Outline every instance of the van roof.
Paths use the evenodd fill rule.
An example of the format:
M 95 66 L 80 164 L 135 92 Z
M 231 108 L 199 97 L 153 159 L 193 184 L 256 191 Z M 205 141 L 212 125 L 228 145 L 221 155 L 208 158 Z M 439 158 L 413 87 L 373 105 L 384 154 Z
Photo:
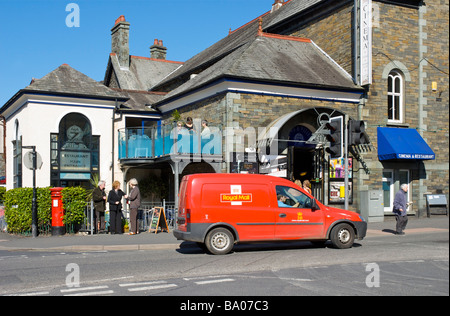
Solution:
M 234 174 L 220 173 L 204 173 L 202 174 L 194 174 L 185 176 L 183 179 L 187 181 L 192 181 L 196 179 L 203 179 L 207 181 L 212 180 L 211 182 L 219 182 L 224 181 L 231 182 L 238 182 L 242 183 L 249 182 L 259 182 L 263 183 L 272 182 L 284 182 L 290 185 L 294 185 L 294 183 L 286 179 L 267 175 L 253 174 L 238 174 L 232 173 Z

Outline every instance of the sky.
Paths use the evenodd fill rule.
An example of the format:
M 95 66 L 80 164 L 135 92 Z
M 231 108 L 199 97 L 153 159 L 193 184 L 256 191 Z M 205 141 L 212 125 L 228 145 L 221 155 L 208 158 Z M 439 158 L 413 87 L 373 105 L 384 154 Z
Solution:
M 41 78 L 64 63 L 98 81 L 103 80 L 111 47 L 111 30 L 116 19 L 122 14 L 130 25 L 130 55 L 150 57 L 150 48 L 155 38 L 160 39 L 167 48 L 167 60 L 185 61 L 228 35 L 229 29 L 234 30 L 271 9 L 274 0 L 50 0 L 0 0 L 0 108 L 21 89 L 29 85 L 33 78 Z

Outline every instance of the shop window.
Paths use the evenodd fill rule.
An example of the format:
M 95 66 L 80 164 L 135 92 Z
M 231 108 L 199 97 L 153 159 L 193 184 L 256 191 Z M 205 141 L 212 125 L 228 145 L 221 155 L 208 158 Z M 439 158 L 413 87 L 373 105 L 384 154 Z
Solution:
M 388 123 L 404 123 L 404 80 L 403 76 L 401 72 L 397 70 L 394 70 L 389 73 L 388 80 Z

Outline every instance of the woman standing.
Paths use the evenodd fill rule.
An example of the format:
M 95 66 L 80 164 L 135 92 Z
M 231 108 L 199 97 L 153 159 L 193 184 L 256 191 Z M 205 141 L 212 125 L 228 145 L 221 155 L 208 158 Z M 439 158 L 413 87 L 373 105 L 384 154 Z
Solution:
M 134 178 L 129 181 L 129 182 L 131 190 L 130 191 L 128 198 L 128 200 L 130 204 L 130 222 L 131 228 L 130 235 L 134 235 L 138 233 L 138 224 L 137 219 L 138 215 L 138 211 L 141 202 L 140 191 L 138 187 L 138 183 L 136 179 Z
M 304 180 L 303 185 L 303 189 L 310 194 L 312 194 L 311 185 L 310 181 L 308 180 Z
M 108 200 L 110 213 L 110 233 L 115 234 L 122 233 L 122 206 L 121 201 L 123 197 L 127 198 L 127 196 L 120 188 L 120 181 L 114 181 L 112 185 L 113 189 L 109 192 L 108 196 Z

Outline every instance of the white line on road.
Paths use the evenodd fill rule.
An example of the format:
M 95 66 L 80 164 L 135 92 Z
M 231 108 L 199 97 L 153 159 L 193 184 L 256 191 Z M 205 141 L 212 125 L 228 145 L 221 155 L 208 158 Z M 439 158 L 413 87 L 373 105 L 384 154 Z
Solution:
M 109 287 L 107 286 L 93 286 L 91 287 L 81 287 L 77 288 L 63 289 L 60 290 L 61 293 L 68 293 L 73 292 L 86 291 L 102 289 L 105 289 Z
M 158 289 L 162 289 L 174 287 L 178 287 L 177 286 L 176 284 L 161 284 L 163 285 L 159 285 L 144 287 L 134 288 L 130 288 L 127 290 L 131 292 L 140 291 L 145 291 Z
M 106 291 L 86 292 L 78 293 L 74 293 L 63 295 L 66 296 L 89 296 L 96 295 L 94 296 L 101 295 L 112 294 L 115 292 L 112 290 L 108 290 Z
M 120 287 L 128 287 L 135 286 L 150 285 L 157 284 L 168 283 L 165 281 L 152 281 L 150 282 L 143 282 L 133 283 L 119 284 Z
M 47 295 L 50 293 L 48 292 L 31 292 L 29 293 L 25 293 L 11 294 L 6 296 L 40 296 Z
M 198 285 L 211 284 L 215 283 L 232 282 L 236 280 L 229 278 L 225 279 L 210 280 L 200 281 L 194 282 Z

